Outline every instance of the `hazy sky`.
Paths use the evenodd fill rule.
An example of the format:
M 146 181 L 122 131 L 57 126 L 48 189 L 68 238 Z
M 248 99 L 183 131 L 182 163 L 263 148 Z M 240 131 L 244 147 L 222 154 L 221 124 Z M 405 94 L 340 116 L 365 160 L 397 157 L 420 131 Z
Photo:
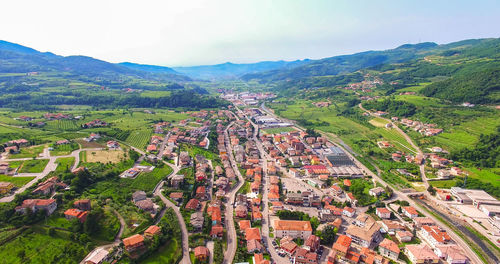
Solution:
M 500 1 L 424 0 L 350 1 L 318 0 L 189 0 L 169 1 L 87 0 L 31 1 L 3 1 L 0 5 L 0 39 L 18 43 L 43 51 L 49 51 L 62 55 L 85 55 L 113 62 L 128 61 L 169 66 L 212 64 L 230 61 L 239 63 L 266 60 L 320 58 L 369 50 L 390 49 L 402 44 L 429 41 L 445 43 L 469 38 L 500 37 Z

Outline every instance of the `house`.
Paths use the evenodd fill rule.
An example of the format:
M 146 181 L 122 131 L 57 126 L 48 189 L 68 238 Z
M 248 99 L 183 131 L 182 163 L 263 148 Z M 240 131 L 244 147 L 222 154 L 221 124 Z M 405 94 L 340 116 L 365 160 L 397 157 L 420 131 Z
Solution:
M 381 226 L 382 226 L 383 231 L 389 234 L 389 235 L 393 235 L 398 231 L 404 231 L 405 229 L 405 228 L 402 224 L 397 221 L 386 220 L 382 220 Z
M 284 236 L 280 241 L 280 248 L 284 250 L 285 252 L 291 256 L 292 255 L 293 255 L 298 246 L 293 240 L 294 239 L 289 236 Z
M 289 236 L 294 238 L 298 238 L 307 239 L 312 233 L 312 227 L 310 222 L 308 221 L 283 220 L 274 220 L 274 228 L 276 235 L 276 237 L 280 238 L 288 235 Z
M 194 228 L 198 230 L 202 228 L 203 226 L 204 221 L 203 212 L 199 211 L 191 214 L 190 218 L 190 222 L 189 222 Z
M 238 223 L 240 231 L 244 232 L 247 230 L 245 229 L 251 228 L 251 222 L 248 220 L 240 220 Z
M 410 206 L 405 206 L 407 207 L 402 207 L 402 213 L 406 216 L 412 219 L 418 217 L 418 213 L 416 209 L 414 207 Z
M 354 209 L 350 207 L 345 206 L 343 209 L 342 214 L 348 217 L 354 217 L 355 213 L 356 213 L 355 209 Z
M 194 198 L 190 200 L 189 200 L 186 205 L 185 208 L 187 210 L 197 210 L 199 208 L 200 204 L 199 200 L 198 200 Z
M 433 251 L 429 246 L 424 244 L 419 244 L 421 245 L 406 245 L 405 252 L 408 257 L 412 263 L 427 264 L 435 264 L 439 263 L 440 259 Z
M 343 235 L 339 235 L 336 241 L 332 247 L 332 251 L 335 251 L 338 255 L 340 257 L 345 257 L 351 245 L 352 241 L 352 240 L 349 236 Z
M 161 228 L 155 225 L 151 225 L 151 226 L 147 228 L 144 232 L 144 236 L 148 238 L 151 238 L 161 233 Z
M 132 194 L 132 198 L 134 203 L 137 203 L 138 201 L 145 200 L 147 197 L 146 193 L 143 191 L 137 191 Z
M 314 264 L 318 263 L 318 256 L 316 253 L 310 252 L 306 249 L 302 248 L 298 248 L 295 253 L 295 263 L 300 264 Z
M 246 241 L 255 240 L 261 241 L 261 237 L 259 228 L 247 228 L 245 232 L 245 239 Z
M 211 230 L 210 235 L 212 238 L 222 238 L 224 231 L 223 226 L 219 224 L 217 225 L 212 226 Z
M 209 257 L 210 253 L 208 248 L 203 246 L 199 246 L 194 249 L 194 255 L 196 260 L 203 262 L 203 261 L 207 261 Z
M 442 230 L 441 229 L 441 228 L 435 225 L 431 226 L 427 225 L 423 225 L 420 231 L 421 236 L 432 246 L 435 247 L 435 246 L 449 243 L 451 240 L 450 236 L 448 235 L 446 231 Z
M 198 186 L 196 190 L 196 194 L 195 197 L 200 200 L 204 200 L 206 197 L 206 190 L 205 186 Z
M 305 242 L 304 245 L 308 248 L 310 252 L 315 252 L 319 249 L 320 245 L 320 239 L 318 236 L 314 235 L 310 235 Z
M 107 143 L 107 147 L 110 149 L 116 149 L 120 148 L 120 146 L 118 142 L 114 141 L 108 141 Z
M 387 208 L 383 207 L 381 208 L 376 208 L 376 215 L 381 218 L 384 219 L 390 219 L 391 217 L 391 213 Z
M 380 244 L 379 245 L 379 250 L 381 255 L 395 261 L 397 260 L 400 252 L 400 250 L 397 244 L 391 240 L 384 238 Z
M 385 191 L 384 188 L 380 187 L 376 187 L 369 190 L 369 195 L 376 197 L 380 196 L 381 195 L 386 192 Z
M 124 239 L 123 238 L 123 243 L 125 247 L 125 249 L 129 252 L 131 252 L 143 247 L 144 245 L 144 238 L 142 235 L 138 234 L 137 234 Z
M 4 194 L 10 192 L 15 186 L 10 182 L 0 182 L 0 194 Z
M 251 240 L 247 240 L 247 252 L 250 253 L 259 253 L 263 251 L 264 249 L 264 248 L 260 242 L 258 241 L 260 240 L 253 239 Z
M 169 197 L 173 200 L 178 203 L 182 201 L 183 197 L 183 193 L 181 192 L 173 192 L 171 193 L 170 193 Z
M 101 264 L 106 261 L 108 260 L 109 252 L 106 250 L 102 248 L 99 248 L 94 251 L 84 260 L 84 264 Z
M 27 209 L 29 209 L 33 212 L 37 212 L 39 210 L 45 210 L 47 215 L 51 215 L 56 209 L 57 207 L 57 203 L 55 199 L 25 199 L 21 205 L 16 207 L 15 210 L 18 213 L 26 213 Z
M 396 238 L 401 242 L 410 242 L 413 238 L 413 234 L 411 232 L 404 230 L 406 231 L 396 231 Z
M 235 213 L 236 217 L 241 218 L 246 218 L 248 215 L 248 211 L 247 206 L 240 204 L 241 205 L 237 205 L 235 209 Z
M 156 215 L 158 207 L 157 205 L 153 203 L 153 202 L 150 198 L 146 198 L 146 199 L 135 202 L 135 205 L 140 209 L 144 211 L 149 212 L 152 216 Z
M 74 207 L 75 207 L 81 210 L 86 211 L 90 211 L 91 209 L 91 203 L 90 199 L 80 199 L 82 200 L 78 200 L 73 203 Z
M 259 207 L 254 207 L 252 211 L 252 221 L 262 221 L 263 216 L 261 212 L 259 211 Z
M 66 219 L 70 220 L 73 219 L 78 219 L 81 223 L 85 222 L 88 215 L 88 211 L 82 211 L 78 209 L 71 208 L 71 209 L 66 210 L 64 214 Z
M 434 250 L 435 254 L 447 263 L 450 264 L 464 264 L 469 263 L 469 259 L 468 258 L 464 253 L 463 251 L 458 245 L 454 244 L 449 244 L 451 245 L 438 245 Z
M 172 176 L 170 181 L 173 188 L 178 188 L 183 184 L 184 180 L 184 175 L 182 174 L 177 174 L 173 176 Z
M 357 200 L 352 193 L 347 193 L 347 201 L 349 201 L 350 202 L 352 206 L 356 206 L 357 202 Z
M 264 259 L 264 257 L 262 253 L 254 253 L 253 262 L 255 264 L 268 264 L 270 263 L 269 260 Z

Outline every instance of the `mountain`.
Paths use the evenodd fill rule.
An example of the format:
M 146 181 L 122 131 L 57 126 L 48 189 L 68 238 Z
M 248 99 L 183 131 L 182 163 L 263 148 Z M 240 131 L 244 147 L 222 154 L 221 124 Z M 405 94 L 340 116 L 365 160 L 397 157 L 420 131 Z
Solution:
M 112 78 L 114 79 L 127 76 L 131 77 L 149 79 L 169 81 L 191 81 L 188 77 L 173 71 L 160 70 L 154 66 L 134 64 L 130 63 L 124 65 L 111 63 L 86 56 L 59 56 L 49 52 L 43 53 L 31 48 L 5 41 L 0 41 L 0 72 L 9 73 L 40 72 L 51 72 L 68 73 L 76 75 L 82 75 L 91 78 Z
M 255 63 L 241 64 L 236 64 L 228 62 L 222 64 L 198 66 L 186 67 L 175 67 L 172 69 L 193 78 L 209 80 L 232 79 L 238 78 L 242 75 L 277 69 L 286 69 L 309 63 L 310 60 L 306 59 L 305 60 L 287 61 L 264 61 Z
M 160 73 L 177 74 L 182 74 L 169 67 L 152 65 L 142 64 L 133 63 L 129 62 L 121 62 L 123 63 L 118 63 L 118 64 L 134 70 L 140 70 L 150 72 Z
M 436 43 L 428 42 L 427 43 L 411 44 L 406 44 L 394 49 L 382 51 L 369 51 L 348 55 L 343 55 L 317 60 L 310 61 L 306 64 L 291 68 L 277 69 L 271 71 L 256 73 L 252 73 L 246 74 L 241 77 L 244 80 L 257 79 L 263 81 L 275 81 L 316 76 L 321 76 L 345 74 L 353 72 L 362 69 L 382 64 L 391 63 L 401 63 L 424 56 L 430 50 L 438 46 Z

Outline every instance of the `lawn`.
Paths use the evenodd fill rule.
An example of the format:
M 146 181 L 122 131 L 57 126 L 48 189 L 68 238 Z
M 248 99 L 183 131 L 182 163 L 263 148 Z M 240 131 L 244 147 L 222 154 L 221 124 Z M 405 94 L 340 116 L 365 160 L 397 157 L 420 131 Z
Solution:
M 57 158 L 55 162 L 58 164 L 57 169 L 56 167 L 56 172 L 63 172 L 67 170 L 71 170 L 72 167 L 75 162 L 75 158 L 73 157 L 69 157 L 65 158 Z
M 158 251 L 154 253 L 146 259 L 140 262 L 143 263 L 149 264 L 172 263 L 176 263 L 179 258 L 182 257 L 182 250 L 180 246 L 178 241 L 174 238 L 174 239 L 169 240 L 164 246 L 160 247 Z
M 273 128 L 263 129 L 262 131 L 266 134 L 276 134 L 284 132 L 291 132 L 295 131 L 295 129 L 291 127 L 280 127 L 278 128 Z
M 26 158 L 37 157 L 39 154 L 43 152 L 43 149 L 47 146 L 43 145 L 39 145 L 41 146 L 25 147 L 27 148 L 21 147 L 21 148 L 19 153 L 15 154 L 10 154 L 9 157 L 11 159 L 22 158 Z
M 23 186 L 35 178 L 36 177 L 15 177 L 3 175 L 0 175 L 0 182 L 10 182 L 14 184 L 14 186 L 18 187 L 22 187 Z
M 452 179 L 453 180 L 447 180 L 429 181 L 429 182 L 433 187 L 437 188 L 450 189 L 451 187 L 455 187 L 456 181 Z
M 152 172 L 142 173 L 134 179 L 122 179 L 124 180 L 128 180 L 132 181 L 131 187 L 138 190 L 143 190 L 147 192 L 152 191 L 157 184 L 162 180 L 172 173 L 172 168 L 166 165 L 165 164 L 163 168 L 155 168 Z
M 482 169 L 474 168 L 466 168 L 465 170 L 469 172 L 469 177 L 478 179 L 485 182 L 488 182 L 497 187 L 500 187 L 500 168 L 480 168 Z
M 39 173 L 43 172 L 49 161 L 48 159 L 39 159 L 35 160 L 28 160 L 24 161 L 21 168 L 18 172 L 21 173 Z

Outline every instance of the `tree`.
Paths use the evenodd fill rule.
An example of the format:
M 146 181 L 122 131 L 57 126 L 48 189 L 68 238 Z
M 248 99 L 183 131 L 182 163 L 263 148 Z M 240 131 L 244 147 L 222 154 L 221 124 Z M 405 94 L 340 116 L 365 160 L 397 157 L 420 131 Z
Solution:
M 334 227 L 330 225 L 327 225 L 321 232 L 320 234 L 321 244 L 327 245 L 331 245 L 334 242 L 335 238 L 336 232 Z
M 434 189 L 432 185 L 428 185 L 430 186 L 427 188 L 427 190 L 431 195 L 435 195 L 436 194 L 436 190 Z

